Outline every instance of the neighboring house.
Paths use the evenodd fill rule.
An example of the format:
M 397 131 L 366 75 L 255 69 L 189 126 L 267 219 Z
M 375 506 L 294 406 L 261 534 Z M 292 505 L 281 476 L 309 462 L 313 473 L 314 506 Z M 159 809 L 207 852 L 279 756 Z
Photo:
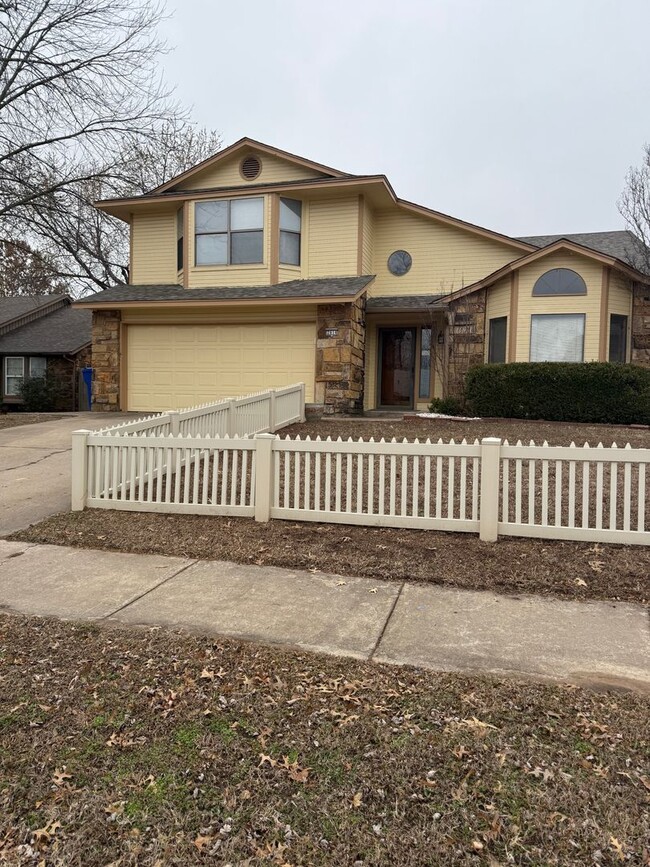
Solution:
M 384 175 L 351 175 L 248 139 L 244 139 L 145 195 L 96 203 L 99 209 L 131 224 L 130 282 L 82 299 L 77 306 L 93 309 L 93 357 L 96 409 L 158 411 L 304 380 L 307 400 L 329 412 L 425 407 L 432 397 L 456 392 L 469 366 L 485 362 L 543 360 L 614 360 L 650 364 L 650 278 L 632 265 L 642 247 L 628 232 L 530 238 L 509 237 L 398 198 Z
M 92 317 L 90 311 L 73 309 L 69 296 L 61 295 L 0 297 L 0 368 L 2 372 L 2 382 L 0 388 L 0 405 L 19 408 L 23 402 L 20 396 L 20 387 L 25 378 L 51 376 L 58 381 L 61 393 L 56 409 L 67 411 L 78 408 L 78 371 L 91 362 L 91 329 Z

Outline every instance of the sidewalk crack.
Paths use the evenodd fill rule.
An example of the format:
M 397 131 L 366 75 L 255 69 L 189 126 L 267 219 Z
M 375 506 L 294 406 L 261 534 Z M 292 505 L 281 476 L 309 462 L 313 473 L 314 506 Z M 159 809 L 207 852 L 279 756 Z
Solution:
M 407 582 L 402 582 L 396 595 L 387 617 L 375 644 L 372 651 L 368 657 L 368 661 L 372 661 L 382 641 L 388 625 L 391 620 L 396 607 L 406 583 Z
M 99 621 L 108 619 L 151 593 L 161 587 L 169 581 L 181 574 L 189 568 L 199 562 L 195 559 L 189 562 L 171 575 L 168 576 L 154 586 L 150 588 L 124 603 L 113 611 L 97 619 Z

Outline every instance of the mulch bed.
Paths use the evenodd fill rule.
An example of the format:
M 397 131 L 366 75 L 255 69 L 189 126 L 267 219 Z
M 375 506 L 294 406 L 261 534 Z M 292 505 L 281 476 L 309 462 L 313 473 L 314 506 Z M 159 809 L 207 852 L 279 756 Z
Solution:
M 57 420 L 64 417 L 63 416 L 50 413 L 8 413 L 4 414 L 0 414 L 0 430 L 26 425 Z
M 93 510 L 57 515 L 9 538 L 17 540 L 98 549 L 215 559 L 397 581 L 407 580 L 508 593 L 534 593 L 576 599 L 605 599 L 645 602 L 650 600 L 650 548 L 528 539 L 502 538 L 494 545 L 479 542 L 477 535 L 274 520 L 265 524 L 250 519 Z
M 647 697 L 626 693 L 595 693 L 578 688 L 446 675 L 335 659 L 159 630 L 130 630 L 0 615 L 0 863 L 84 867 L 115 865 L 350 865 L 372 867 L 431 865 L 645 865 L 649 863 L 650 707 Z

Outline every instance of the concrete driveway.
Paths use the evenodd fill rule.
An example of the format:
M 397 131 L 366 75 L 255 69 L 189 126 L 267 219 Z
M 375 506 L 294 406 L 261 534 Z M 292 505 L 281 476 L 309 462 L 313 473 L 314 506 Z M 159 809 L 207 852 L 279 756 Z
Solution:
M 133 414 L 119 413 L 74 413 L 57 420 L 0 430 L 0 538 L 54 514 L 70 509 L 70 466 L 71 432 L 78 429 L 97 429 L 134 416 Z

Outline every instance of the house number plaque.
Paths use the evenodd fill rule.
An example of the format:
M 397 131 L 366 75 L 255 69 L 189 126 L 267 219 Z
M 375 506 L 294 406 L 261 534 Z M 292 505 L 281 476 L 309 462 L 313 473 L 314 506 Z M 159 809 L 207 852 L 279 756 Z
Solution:
M 326 328 L 325 331 L 325 337 L 328 338 L 334 338 L 338 336 L 338 328 Z

